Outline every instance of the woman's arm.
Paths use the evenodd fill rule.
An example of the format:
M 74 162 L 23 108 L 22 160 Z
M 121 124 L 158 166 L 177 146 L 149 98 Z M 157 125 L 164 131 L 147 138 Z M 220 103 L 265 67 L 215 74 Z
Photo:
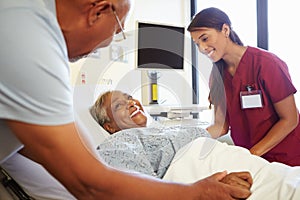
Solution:
M 291 131 L 295 129 L 298 124 L 299 119 L 298 111 L 295 102 L 294 95 L 290 95 L 284 99 L 274 104 L 275 109 L 279 117 L 279 121 L 272 127 L 265 137 L 250 149 L 250 152 L 255 155 L 261 156 L 269 151 L 283 140 Z

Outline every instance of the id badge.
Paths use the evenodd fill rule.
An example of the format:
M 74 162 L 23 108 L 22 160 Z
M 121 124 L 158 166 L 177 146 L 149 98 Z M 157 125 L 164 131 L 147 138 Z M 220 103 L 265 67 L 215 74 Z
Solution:
M 262 101 L 262 97 L 261 90 L 252 90 L 250 91 L 242 91 L 240 92 L 241 106 L 242 109 L 255 108 L 262 108 L 263 106 Z

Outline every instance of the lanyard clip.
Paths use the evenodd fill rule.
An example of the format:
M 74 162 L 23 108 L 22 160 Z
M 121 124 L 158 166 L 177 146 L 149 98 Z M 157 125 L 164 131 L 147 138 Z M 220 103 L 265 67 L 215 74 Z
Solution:
M 246 88 L 248 92 L 251 92 L 253 88 L 251 85 L 247 85 Z

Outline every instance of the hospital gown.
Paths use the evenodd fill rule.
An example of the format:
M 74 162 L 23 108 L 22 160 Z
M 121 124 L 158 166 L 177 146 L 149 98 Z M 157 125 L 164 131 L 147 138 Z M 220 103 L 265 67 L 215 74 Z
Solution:
M 181 126 L 176 126 L 172 127 L 162 127 L 140 128 L 136 128 L 123 130 L 112 135 L 97 147 L 97 149 L 101 158 L 109 165 L 122 170 L 138 172 L 160 178 L 164 176 L 177 151 L 182 147 L 199 137 L 211 137 L 206 130 L 199 127 L 195 127 L 189 126 L 185 127 Z

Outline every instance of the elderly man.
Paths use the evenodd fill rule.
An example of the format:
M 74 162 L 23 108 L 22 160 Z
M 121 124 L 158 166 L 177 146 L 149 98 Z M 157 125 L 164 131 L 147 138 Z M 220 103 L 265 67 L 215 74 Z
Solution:
M 2 0 L 0 4 L 0 16 L 1 32 L 0 43 L 2 47 L 0 63 L 1 67 L 0 80 L 0 134 L 2 162 L 7 162 L 14 157 L 16 151 L 41 165 L 73 195 L 78 199 L 145 199 L 226 199 L 245 198 L 251 194 L 249 190 L 231 186 L 219 182 L 227 173 L 218 173 L 212 176 L 192 184 L 183 184 L 167 183 L 160 180 L 119 171 L 106 166 L 93 155 L 85 146 L 81 140 L 74 123 L 72 99 L 72 92 L 69 83 L 69 77 L 68 60 L 76 60 L 84 56 L 96 48 L 107 46 L 112 41 L 113 35 L 122 31 L 124 21 L 131 5 L 129 0 Z

